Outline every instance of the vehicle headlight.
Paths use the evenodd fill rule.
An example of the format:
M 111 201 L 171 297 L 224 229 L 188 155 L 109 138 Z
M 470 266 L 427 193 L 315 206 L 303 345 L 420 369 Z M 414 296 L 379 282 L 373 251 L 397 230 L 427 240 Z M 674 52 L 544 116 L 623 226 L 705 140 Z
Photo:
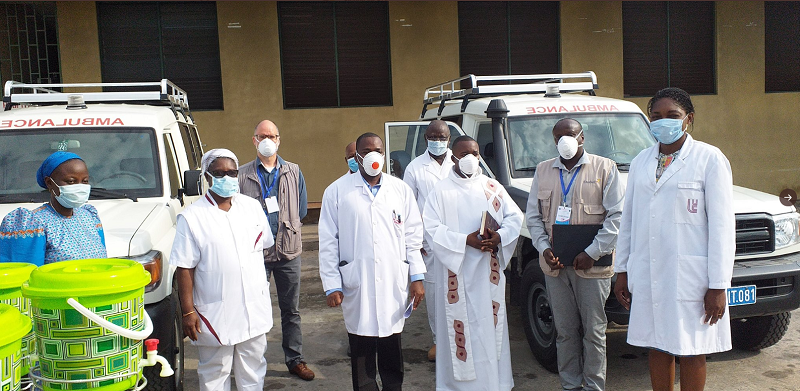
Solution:
M 789 213 L 791 214 L 778 216 L 774 221 L 775 227 L 775 248 L 776 250 L 800 243 L 800 214 L 796 213 Z
M 150 292 L 158 288 L 161 282 L 162 276 L 162 270 L 163 256 L 161 252 L 156 250 L 152 250 L 141 255 L 121 257 L 122 258 L 129 259 L 140 263 L 150 273 L 151 279 L 149 284 L 145 288 L 145 292 Z

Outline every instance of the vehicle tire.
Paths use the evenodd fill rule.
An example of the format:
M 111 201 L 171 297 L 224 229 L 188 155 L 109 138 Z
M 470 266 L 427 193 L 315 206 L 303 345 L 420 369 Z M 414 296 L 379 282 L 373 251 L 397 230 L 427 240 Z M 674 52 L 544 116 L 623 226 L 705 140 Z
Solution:
M 732 345 L 738 349 L 755 351 L 769 347 L 780 341 L 788 329 L 791 316 L 790 311 L 778 314 L 766 316 L 737 319 L 731 320 Z
M 177 290 L 177 284 L 173 282 L 173 290 L 170 299 L 174 315 L 169 339 L 160 343 L 159 348 L 159 354 L 165 357 L 174 371 L 174 376 L 162 377 L 159 375 L 161 368 L 160 364 L 144 368 L 143 373 L 148 382 L 146 390 L 161 391 L 183 391 L 184 367 L 184 338 L 182 327 L 179 298 Z
M 544 368 L 553 373 L 558 373 L 556 342 L 557 333 L 555 327 L 545 284 L 544 275 L 539 267 L 538 263 L 530 262 L 523 273 L 522 282 L 524 297 L 522 316 L 526 335 L 530 348 L 535 358 Z

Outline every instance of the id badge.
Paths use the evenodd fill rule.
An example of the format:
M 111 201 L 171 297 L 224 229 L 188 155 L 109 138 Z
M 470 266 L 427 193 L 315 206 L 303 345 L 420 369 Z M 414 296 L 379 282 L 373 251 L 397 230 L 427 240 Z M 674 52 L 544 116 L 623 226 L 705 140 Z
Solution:
M 265 203 L 268 213 L 274 213 L 279 211 L 279 205 L 276 197 L 273 196 L 265 199 Z
M 564 225 L 568 225 L 570 220 L 571 212 L 571 207 L 562 206 L 558 206 L 555 224 Z

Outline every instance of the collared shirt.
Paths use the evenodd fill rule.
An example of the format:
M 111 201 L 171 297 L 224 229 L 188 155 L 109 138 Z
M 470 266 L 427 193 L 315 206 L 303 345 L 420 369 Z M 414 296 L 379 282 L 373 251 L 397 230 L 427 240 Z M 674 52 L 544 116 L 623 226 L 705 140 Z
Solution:
M 377 196 L 377 194 L 382 184 L 383 179 L 383 175 L 381 175 L 378 182 L 375 186 L 371 186 L 367 181 L 362 174 L 362 179 L 367 186 L 371 193 L 372 193 L 373 197 Z
M 602 206 L 607 210 L 606 219 L 620 219 L 625 191 L 619 179 L 617 170 L 611 170 L 609 174 L 603 192 Z M 593 260 L 598 260 L 601 256 L 609 254 L 613 251 L 618 231 L 614 224 L 604 224 L 603 228 L 599 230 L 593 243 L 584 250 Z M 540 253 L 551 247 L 541 214 L 538 208 L 529 208 L 526 212 L 528 226 L 534 246 Z M 589 162 L 585 152 L 572 169 L 568 170 L 558 157 L 551 167 L 561 170 L 565 185 L 576 175 L 579 167 Z M 559 197 L 559 202 L 570 208 L 572 204 L 572 189 L 565 196 L 560 191 L 554 195 Z M 531 189 L 539 189 L 538 173 L 534 173 Z M 534 197 L 536 193 L 531 193 Z
M 264 166 L 263 162 L 259 162 L 256 167 L 263 177 L 266 183 L 262 185 L 262 190 L 269 187 L 275 179 L 275 176 L 279 175 L 279 168 L 286 162 L 278 155 L 276 162 L 276 166 L 270 171 Z M 307 215 L 307 194 L 305 182 L 302 172 L 300 170 L 298 182 L 299 206 L 299 218 L 302 219 Z M 274 238 L 277 234 L 279 216 L 277 211 L 267 214 L 271 230 Z M 278 185 L 276 181 L 276 185 L 271 188 L 268 194 L 262 194 L 263 198 L 278 197 Z

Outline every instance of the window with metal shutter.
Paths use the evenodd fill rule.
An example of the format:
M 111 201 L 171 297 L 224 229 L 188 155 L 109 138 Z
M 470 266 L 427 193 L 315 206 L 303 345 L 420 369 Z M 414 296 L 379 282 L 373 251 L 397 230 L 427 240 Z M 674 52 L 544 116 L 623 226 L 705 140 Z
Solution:
M 223 108 L 223 99 L 216 8 L 215 2 L 175 2 L 131 3 L 101 2 L 97 4 L 101 59 L 101 73 L 104 82 L 131 82 L 159 80 L 163 78 L 170 79 L 187 92 L 192 110 L 217 110 Z
M 800 91 L 800 2 L 790 1 L 768 1 L 764 3 L 765 19 L 765 92 L 779 92 Z
M 458 2 L 460 66 L 461 74 L 492 75 L 558 73 L 560 69 L 560 53 L 559 6 L 558 2 L 472 2 Z
M 715 47 L 715 15 L 713 2 L 627 2 L 623 3 L 623 71 L 625 96 L 651 96 L 664 87 L 679 87 L 691 94 L 716 94 Z
M 279 2 L 278 7 L 284 99 L 284 108 L 295 108 L 373 106 L 392 105 L 389 41 L 388 5 L 384 2 Z

